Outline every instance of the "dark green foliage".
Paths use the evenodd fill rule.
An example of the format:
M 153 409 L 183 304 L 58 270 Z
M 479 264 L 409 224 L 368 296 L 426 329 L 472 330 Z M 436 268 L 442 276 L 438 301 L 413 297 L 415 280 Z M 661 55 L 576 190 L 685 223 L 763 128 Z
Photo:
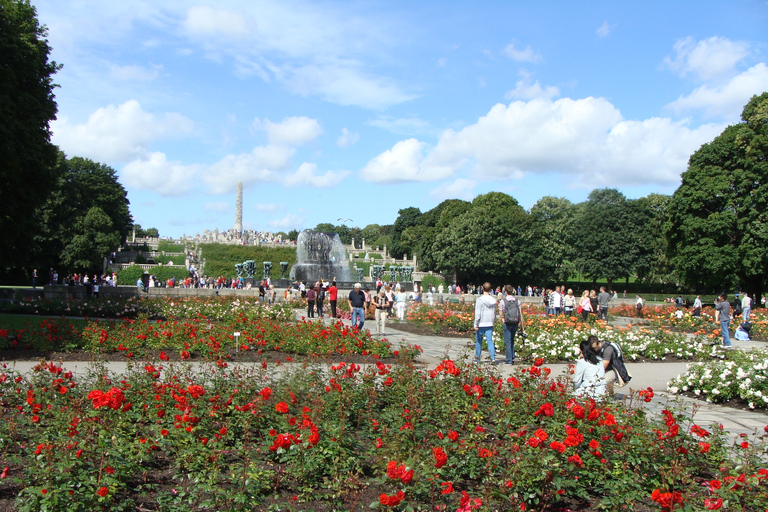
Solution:
M 129 209 L 127 193 L 118 180 L 116 172 L 111 167 L 78 157 L 68 159 L 61 152 L 55 169 L 57 173 L 56 187 L 45 204 L 37 212 L 38 225 L 36 229 L 37 255 L 34 262 L 39 268 L 54 267 L 65 273 L 79 271 L 101 272 L 103 258 L 120 246 L 131 231 L 133 224 Z
M 296 251 L 294 245 L 283 248 L 259 247 L 216 244 L 201 244 L 202 256 L 206 261 L 204 272 L 207 276 L 214 277 L 222 276 L 229 277 L 235 277 L 235 264 L 242 263 L 247 260 L 255 260 L 256 267 L 255 278 L 261 278 L 263 274 L 262 262 L 271 260 L 272 266 L 270 277 L 274 280 L 280 278 L 280 269 L 279 262 L 289 262 L 285 277 L 288 278 L 291 266 L 296 263 Z
M 710 143 L 704 145 L 690 157 L 688 169 L 682 176 L 682 184 L 673 195 L 668 208 L 670 218 L 665 226 L 665 233 L 669 241 L 668 256 L 673 267 L 683 280 L 694 286 L 719 291 L 740 285 L 757 297 L 768 283 L 768 153 L 768 93 L 753 97 L 743 110 L 742 123 L 728 127 Z
M 3 249 L 0 253 L 0 268 L 28 266 L 33 252 L 32 238 L 35 231 L 35 210 L 45 202 L 56 183 L 53 167 L 56 161 L 56 148 L 50 142 L 49 122 L 55 118 L 57 110 L 54 94 L 53 76 L 60 66 L 48 60 L 51 50 L 46 39 L 46 29 L 38 24 L 35 8 L 26 0 L 0 0 L 0 235 L 3 241 Z

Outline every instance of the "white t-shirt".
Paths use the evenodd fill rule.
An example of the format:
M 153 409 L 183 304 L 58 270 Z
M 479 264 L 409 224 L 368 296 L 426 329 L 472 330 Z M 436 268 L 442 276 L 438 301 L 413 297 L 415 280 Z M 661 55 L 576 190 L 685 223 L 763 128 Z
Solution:
M 594 398 L 602 397 L 606 392 L 605 370 L 601 360 L 596 364 L 592 364 L 580 357 L 576 363 L 572 379 L 576 395 L 582 397 L 588 396 Z

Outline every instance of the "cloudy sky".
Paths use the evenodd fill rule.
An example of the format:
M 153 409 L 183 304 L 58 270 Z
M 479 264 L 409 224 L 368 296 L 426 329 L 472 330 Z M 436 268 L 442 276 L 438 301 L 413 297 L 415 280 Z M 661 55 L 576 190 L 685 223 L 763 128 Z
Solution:
M 414 206 L 426 211 L 448 198 L 470 199 L 489 190 L 510 193 L 527 209 L 546 194 L 581 202 L 594 187 L 617 187 L 629 197 L 674 192 L 691 153 L 736 121 L 749 97 L 768 90 L 768 4 L 764 0 L 608 2 L 301 1 L 71 0 L 31 0 L 48 30 L 54 59 L 65 67 L 57 74 L 59 117 L 53 124 L 54 140 L 68 156 L 84 156 L 113 166 L 128 192 L 135 221 L 166 236 L 194 235 L 208 229 L 233 227 L 236 182 L 244 182 L 243 227 L 267 231 L 311 228 L 320 223 L 352 218 L 348 225 L 391 224 L 399 209 Z

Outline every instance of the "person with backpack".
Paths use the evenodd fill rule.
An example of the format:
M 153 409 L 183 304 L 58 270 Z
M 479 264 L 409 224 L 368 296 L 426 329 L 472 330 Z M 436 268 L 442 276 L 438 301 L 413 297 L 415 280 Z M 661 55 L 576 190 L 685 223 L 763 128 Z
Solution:
M 611 342 L 600 342 L 596 335 L 590 335 L 587 339 L 595 352 L 602 358 L 607 386 L 608 396 L 613 396 L 613 389 L 614 381 L 619 383 L 619 388 L 627 384 L 632 378 L 627 369 L 624 363 L 622 350 L 618 344 Z
M 518 331 L 524 335 L 524 320 L 520 302 L 513 294 L 513 287 L 509 284 L 504 287 L 505 296 L 499 302 L 499 306 L 500 316 L 503 322 L 503 334 L 505 346 L 505 364 L 512 365 L 515 359 L 515 337 Z

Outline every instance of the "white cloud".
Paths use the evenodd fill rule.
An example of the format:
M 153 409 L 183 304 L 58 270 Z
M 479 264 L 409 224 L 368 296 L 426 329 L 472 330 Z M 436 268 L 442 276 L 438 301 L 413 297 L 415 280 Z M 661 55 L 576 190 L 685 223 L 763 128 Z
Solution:
M 261 121 L 257 118 L 254 122 L 254 126 L 267 132 L 270 144 L 284 144 L 292 146 L 298 146 L 310 142 L 318 137 L 323 131 L 318 121 L 304 116 L 299 117 L 293 117 L 283 119 L 281 123 L 275 123 L 267 119 Z
M 508 91 L 505 95 L 505 99 L 516 99 L 529 100 L 539 98 L 549 99 L 559 96 L 560 92 L 558 88 L 554 86 L 548 86 L 543 88 L 538 80 L 534 83 L 531 83 L 531 77 L 529 73 L 522 71 L 519 74 L 523 77 L 516 84 L 515 89 Z
M 303 225 L 306 220 L 305 217 L 290 213 L 280 219 L 276 219 L 268 221 L 269 226 L 278 230 L 282 230 L 286 231 L 292 229 L 298 229 Z
M 666 106 L 677 113 L 689 111 L 701 111 L 704 116 L 711 118 L 720 118 L 732 121 L 738 120 L 744 106 L 754 94 L 760 94 L 768 89 L 768 66 L 764 63 L 760 63 L 739 74 L 723 85 L 715 86 L 703 85 L 695 89 L 690 95 L 682 96 Z
M 227 213 L 229 210 L 230 204 L 225 202 L 209 202 L 204 204 L 204 211 L 211 211 L 221 213 Z
M 135 65 L 130 65 L 120 66 L 113 63 L 110 67 L 110 75 L 113 80 L 120 81 L 131 81 L 146 82 L 155 80 L 158 76 L 163 67 L 162 65 L 155 65 L 151 64 L 147 67 Z
M 606 185 L 613 186 L 647 183 L 674 184 L 686 167 L 689 154 L 722 131 L 723 125 L 704 125 L 694 129 L 666 118 L 654 118 L 643 121 L 624 120 L 617 108 L 605 99 L 589 97 L 577 100 L 566 98 L 555 101 L 539 98 L 527 102 L 517 101 L 508 105 L 498 104 L 475 123 L 459 131 L 446 130 L 434 148 L 426 153 L 426 144 L 415 139 L 404 140 L 370 161 L 360 176 L 369 181 L 384 182 L 437 180 L 457 175 L 470 179 L 493 180 L 518 179 L 527 173 L 557 173 L 582 186 L 591 187 Z
M 400 135 L 433 134 L 435 131 L 428 121 L 416 117 L 400 118 L 394 118 L 387 116 L 383 116 L 374 120 L 367 121 L 368 125 L 380 128 Z
M 285 66 L 271 71 L 277 71 L 277 78 L 284 82 L 291 91 L 302 96 L 319 95 L 329 102 L 346 106 L 359 106 L 370 109 L 378 110 L 416 98 L 416 95 L 405 93 L 388 78 L 369 75 L 362 70 L 361 65 L 355 62 L 316 63 L 293 67 Z
M 255 204 L 254 206 L 255 210 L 263 212 L 272 213 L 276 211 L 278 206 L 274 203 L 270 203 L 268 204 Z
M 472 200 L 475 196 L 474 190 L 477 183 L 475 180 L 471 180 L 460 178 L 452 182 L 444 184 L 431 191 L 429 195 L 433 198 L 440 201 L 447 199 L 463 199 L 468 201 Z
M 543 60 L 540 54 L 534 50 L 530 45 L 524 49 L 517 48 L 514 43 L 510 43 L 503 51 L 503 53 L 513 60 L 519 62 L 528 62 L 535 63 Z
M 413 181 L 430 181 L 450 176 L 450 172 L 436 167 L 425 168 L 423 152 L 427 147 L 425 143 L 413 138 L 396 143 L 391 149 L 370 160 L 366 166 L 361 170 L 360 175 L 365 180 L 374 182 L 395 183 Z
M 242 181 L 245 186 L 259 182 L 275 182 L 279 180 L 279 172 L 285 170 L 290 164 L 290 160 L 294 153 L 294 149 L 283 146 L 268 145 L 255 147 L 250 153 L 226 156 L 216 163 L 206 168 L 203 172 L 203 179 L 210 188 L 211 192 L 215 194 L 221 194 L 233 190 L 238 181 Z
M 359 139 L 359 134 L 350 131 L 345 127 L 344 127 L 341 134 L 336 141 L 336 145 L 343 148 L 348 148 L 355 144 Z
M 168 162 L 165 153 L 154 152 L 145 159 L 132 161 L 124 166 L 120 173 L 127 186 L 145 190 L 152 190 L 163 196 L 182 196 L 192 189 L 196 184 L 200 170 L 200 166 L 189 166 L 183 165 L 179 162 Z
M 232 61 L 237 77 L 257 76 L 267 82 L 277 80 L 293 93 L 305 96 L 318 96 L 332 103 L 380 109 L 412 99 L 415 95 L 404 92 L 390 77 L 371 71 L 378 57 L 384 55 L 389 47 L 400 43 L 386 31 L 387 20 L 379 14 L 375 21 L 349 11 L 341 12 L 329 6 L 302 5 L 299 9 L 288 3 L 241 3 L 241 10 L 231 10 L 200 6 L 188 8 L 182 24 L 185 33 L 192 43 L 201 47 L 206 57 L 217 62 Z
M 606 21 L 596 30 L 596 34 L 601 38 L 607 37 L 613 30 L 614 26 L 612 26 Z
M 286 186 L 291 187 L 303 185 L 307 185 L 318 188 L 329 188 L 335 186 L 351 173 L 348 171 L 328 171 L 322 175 L 317 175 L 317 166 L 313 163 L 302 163 L 296 172 L 283 178 L 283 182 Z
M 674 58 L 669 56 L 664 59 L 664 63 L 671 69 L 683 76 L 691 74 L 701 81 L 727 80 L 737 73 L 735 66 L 750 54 L 750 48 L 748 43 L 740 41 L 732 41 L 724 37 L 715 36 L 696 42 L 692 36 L 679 41 L 674 45 L 675 54 Z
M 146 157 L 151 144 L 159 139 L 174 137 L 190 133 L 193 128 L 193 121 L 179 114 L 173 113 L 165 113 L 159 116 L 144 111 L 138 101 L 130 100 L 117 106 L 111 105 L 97 109 L 84 124 L 69 124 L 67 118 L 57 119 L 52 124 L 53 142 L 61 147 L 67 154 L 87 157 L 97 160 L 111 163 L 128 161 L 133 159 Z
M 191 36 L 204 37 L 245 38 L 255 27 L 255 22 L 246 13 L 221 9 L 215 9 L 209 6 L 192 6 L 187 12 L 187 16 L 183 23 L 184 28 Z

